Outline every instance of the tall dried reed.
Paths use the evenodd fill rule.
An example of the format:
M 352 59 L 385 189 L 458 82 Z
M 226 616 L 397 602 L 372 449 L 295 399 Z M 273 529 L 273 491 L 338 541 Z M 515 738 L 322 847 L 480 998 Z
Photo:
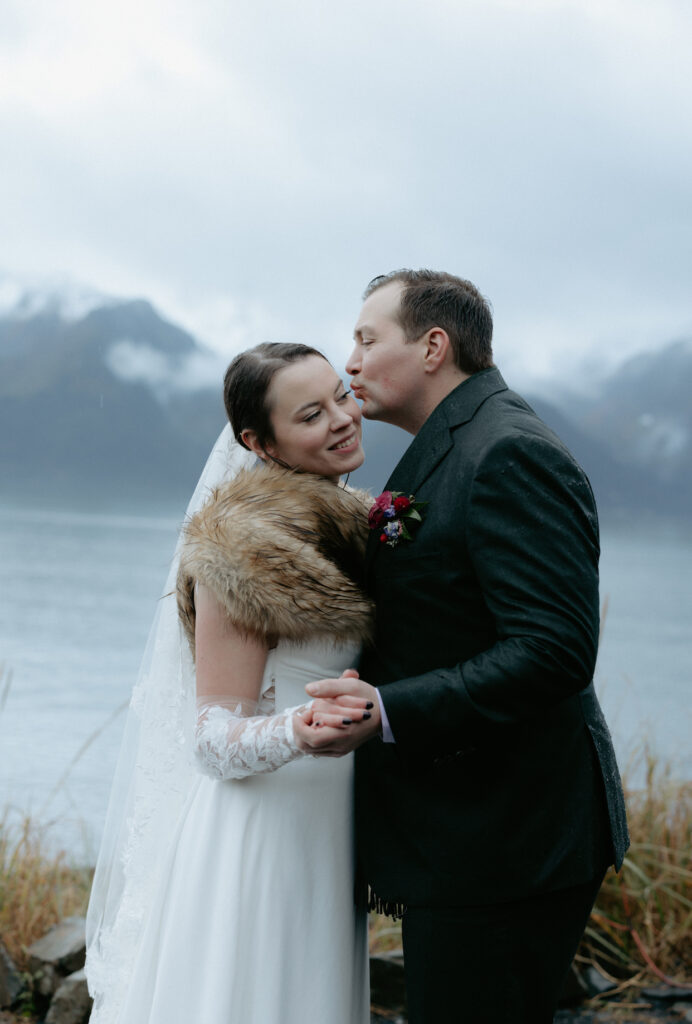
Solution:
M 92 871 L 87 868 L 70 866 L 64 853 L 51 851 L 48 831 L 34 824 L 26 817 L 12 823 L 7 812 L 0 821 L 0 937 L 16 964 L 22 969 L 26 962 L 26 948 L 64 917 L 85 912 L 90 888 Z
M 7 808 L 0 818 L 0 938 L 17 965 L 22 969 L 26 961 L 26 948 L 63 917 L 85 912 L 91 881 L 91 869 L 70 866 L 65 852 L 56 851 L 51 843 L 49 826 L 40 826 L 25 815 L 14 814 Z M 0 713 L 6 704 L 11 684 L 11 672 L 0 663 Z
M 644 745 L 636 769 L 644 769 L 645 786 L 636 789 L 625 783 L 631 845 L 619 876 L 609 872 L 600 891 L 579 952 L 580 961 L 595 963 L 623 987 L 652 982 L 692 986 L 692 782 L 672 780 L 669 766 L 663 763 Z

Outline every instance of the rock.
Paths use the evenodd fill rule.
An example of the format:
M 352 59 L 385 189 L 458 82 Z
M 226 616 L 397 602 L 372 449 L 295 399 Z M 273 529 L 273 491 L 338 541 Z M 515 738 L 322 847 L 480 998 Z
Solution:
M 24 987 L 22 978 L 1 941 L 0 944 L 0 1008 L 9 1008 L 16 1000 Z
M 45 935 L 30 946 L 27 951 L 29 955 L 29 968 L 33 975 L 51 965 L 60 976 L 70 974 L 81 969 L 85 962 L 85 919 L 81 917 L 70 917 L 62 920 Z
M 682 1001 L 692 1001 L 692 987 L 672 986 L 659 986 L 642 989 L 642 994 L 645 998 L 650 999 L 667 1002 Z
M 692 1022 L 692 1007 L 689 1003 L 683 1002 L 676 1002 L 670 1007 L 671 1011 L 680 1015 L 681 1022 Z
M 32 973 L 32 986 L 34 995 L 41 997 L 42 1005 L 45 1005 L 59 986 L 62 977 L 52 964 L 45 963 Z
M 47 1014 L 45 1018 L 45 1024 L 86 1024 L 91 1011 L 92 1001 L 88 992 L 85 971 L 82 969 L 71 974 L 67 978 L 63 979 L 52 1000 Z
M 588 999 L 599 996 L 611 991 L 617 987 L 616 983 L 608 978 L 594 965 L 589 965 L 580 971 L 582 979 L 582 983 L 585 987 Z
M 403 962 L 403 954 L 399 952 L 370 956 L 370 972 L 371 1002 L 374 1008 L 396 1012 L 405 1011 L 406 1005 L 406 997 Z

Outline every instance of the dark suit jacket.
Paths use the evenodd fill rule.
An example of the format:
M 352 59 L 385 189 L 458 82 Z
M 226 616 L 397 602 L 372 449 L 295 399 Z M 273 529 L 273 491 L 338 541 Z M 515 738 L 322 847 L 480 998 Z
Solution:
M 379 899 L 411 905 L 476 904 L 509 901 L 589 880 L 613 862 L 619 867 L 628 843 L 623 797 L 610 736 L 591 683 L 596 657 L 599 627 L 598 567 L 599 547 L 596 511 L 589 481 L 564 446 L 493 368 L 465 380 L 432 413 L 392 474 L 387 487 L 429 502 L 416 537 L 391 548 L 370 537 L 366 569 L 377 612 L 376 640 L 361 662 L 361 677 L 379 688 L 396 743 L 372 740 L 356 752 L 356 818 L 360 869 Z

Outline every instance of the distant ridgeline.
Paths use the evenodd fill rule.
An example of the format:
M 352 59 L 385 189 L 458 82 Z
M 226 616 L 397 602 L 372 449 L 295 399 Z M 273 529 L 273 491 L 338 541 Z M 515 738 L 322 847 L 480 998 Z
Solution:
M 147 301 L 102 301 L 68 312 L 54 296 L 43 304 L 28 296 L 0 314 L 0 498 L 94 498 L 123 501 L 175 498 L 181 500 L 190 493 L 213 442 L 225 422 L 221 396 L 223 361 L 184 331 L 161 318 Z M 587 471 L 602 510 L 681 515 L 692 512 L 692 341 L 678 341 L 659 351 L 630 359 L 606 380 L 593 397 L 560 395 L 560 409 L 540 397 L 525 396 L 548 425 L 552 427 Z M 394 428 L 375 423 L 366 425 L 367 462 L 350 480 L 379 492 L 411 437 Z

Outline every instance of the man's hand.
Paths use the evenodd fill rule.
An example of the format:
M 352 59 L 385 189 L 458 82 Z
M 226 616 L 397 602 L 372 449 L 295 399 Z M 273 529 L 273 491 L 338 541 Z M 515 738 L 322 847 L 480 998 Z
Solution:
M 346 669 L 339 680 L 339 693 L 332 697 L 315 696 L 311 703 L 312 720 L 316 725 L 342 728 L 356 722 L 366 721 L 371 719 L 375 701 L 365 696 L 358 696 L 346 693 L 342 682 L 347 679 L 358 679 L 360 674 L 354 669 Z M 321 685 L 317 683 L 305 687 L 312 694 L 310 687 Z
M 349 669 L 338 679 L 325 679 L 306 685 L 306 692 L 314 699 L 307 718 L 294 723 L 302 747 L 314 755 L 323 756 L 343 756 L 378 734 L 381 728 L 379 704 L 375 688 L 359 678 L 355 670 Z

